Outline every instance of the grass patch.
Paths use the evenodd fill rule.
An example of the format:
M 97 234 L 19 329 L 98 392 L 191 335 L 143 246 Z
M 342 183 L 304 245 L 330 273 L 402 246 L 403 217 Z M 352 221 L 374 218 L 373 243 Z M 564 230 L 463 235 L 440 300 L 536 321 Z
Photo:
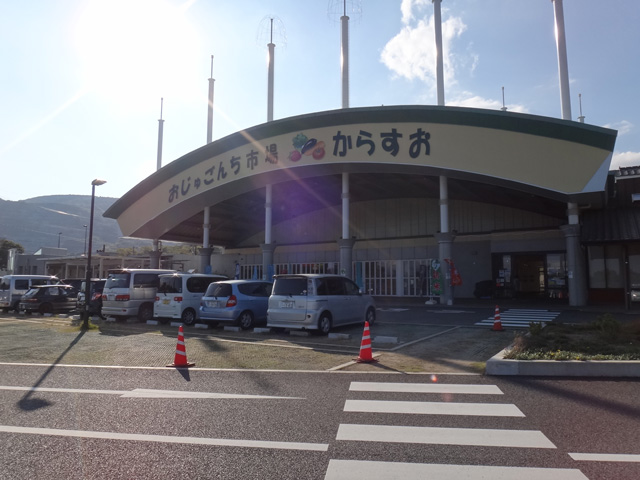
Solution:
M 505 359 L 526 360 L 640 360 L 640 320 L 622 324 L 610 314 L 605 314 L 600 316 L 592 323 L 581 325 L 569 325 L 550 323 L 543 327 L 540 323 L 531 323 L 528 332 L 516 334 L 512 348 L 504 355 Z

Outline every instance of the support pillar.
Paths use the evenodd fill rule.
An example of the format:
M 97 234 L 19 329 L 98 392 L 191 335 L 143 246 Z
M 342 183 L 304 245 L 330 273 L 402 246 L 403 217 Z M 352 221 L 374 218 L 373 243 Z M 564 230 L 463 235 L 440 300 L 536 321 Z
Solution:
M 271 275 L 269 275 L 269 267 L 274 265 L 274 252 L 277 246 L 273 243 L 264 243 L 260 245 L 262 252 L 262 280 L 271 281 Z
M 443 276 L 442 283 L 442 294 L 440 297 L 440 304 L 453 305 L 453 290 L 451 284 L 451 273 L 449 264 L 444 259 L 452 259 L 452 244 L 455 238 L 454 234 L 447 232 L 445 233 L 436 233 L 435 236 L 438 242 L 439 250 L 439 258 L 441 270 Z
M 200 273 L 211 273 L 211 256 L 213 249 L 209 247 L 201 247 L 199 251 L 200 259 L 200 270 L 199 268 Z
M 566 244 L 568 286 L 569 296 L 569 306 L 583 306 L 587 305 L 588 294 L 586 276 L 586 261 L 580 243 L 580 225 L 574 224 L 560 226 L 565 236 Z
M 150 268 L 155 269 L 159 269 L 160 267 L 160 260 L 161 254 L 160 250 L 156 249 L 154 249 L 149 253 L 150 259 Z M 153 246 L 157 248 L 157 244 L 155 242 Z
M 340 274 L 344 275 L 353 279 L 352 266 L 353 248 L 357 239 L 353 238 L 351 239 L 339 239 L 338 242 L 340 253 Z

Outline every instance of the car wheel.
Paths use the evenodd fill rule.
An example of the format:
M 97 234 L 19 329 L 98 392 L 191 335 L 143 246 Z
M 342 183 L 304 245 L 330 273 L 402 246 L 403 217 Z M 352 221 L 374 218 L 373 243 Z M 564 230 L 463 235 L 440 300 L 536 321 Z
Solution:
M 248 330 L 252 328 L 254 324 L 254 317 L 251 311 L 245 311 L 240 314 L 240 315 L 238 319 L 238 323 L 243 330 Z
M 376 313 L 374 308 L 371 307 L 367 310 L 365 318 L 367 322 L 368 322 L 370 326 L 374 324 L 375 322 L 376 317 Z
M 53 311 L 52 305 L 48 303 L 44 303 L 40 305 L 39 309 L 39 313 L 43 315 L 46 314 L 51 314 Z
M 327 313 L 323 313 L 318 321 L 318 333 L 322 334 L 323 335 L 327 335 L 331 329 L 332 325 L 332 321 L 330 315 Z
M 186 308 L 183 312 L 181 316 L 181 319 L 184 324 L 190 326 L 195 324 L 196 322 L 196 314 L 194 310 L 190 308 Z
M 145 322 L 153 318 L 153 306 L 149 304 L 144 304 L 140 306 L 138 314 L 138 320 L 141 322 Z

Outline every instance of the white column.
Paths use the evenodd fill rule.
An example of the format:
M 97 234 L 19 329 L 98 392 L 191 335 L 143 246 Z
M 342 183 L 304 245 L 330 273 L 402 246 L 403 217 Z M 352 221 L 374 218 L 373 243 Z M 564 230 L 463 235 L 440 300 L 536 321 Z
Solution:
M 349 224 L 350 220 L 349 216 L 351 211 L 349 210 L 350 204 L 349 179 L 349 172 L 343 172 L 342 175 L 342 238 L 346 239 L 350 238 Z
M 266 185 L 265 200 L 265 244 L 272 244 L 272 187 L 271 183 Z
M 441 17 L 441 0 L 433 0 L 434 6 L 434 24 L 435 32 L 436 54 L 436 70 L 437 92 L 437 103 L 440 107 L 445 105 L 444 92 L 443 56 L 442 32 Z
M 341 17 L 341 68 L 342 90 L 342 108 L 349 108 L 349 59 L 348 36 L 348 24 L 349 18 L 346 14 Z
M 562 118 L 568 120 L 572 120 L 570 96 L 567 53 L 564 23 L 563 5 L 562 0 L 552 0 L 554 5 L 555 27 L 559 74 L 560 92 L 561 100 Z

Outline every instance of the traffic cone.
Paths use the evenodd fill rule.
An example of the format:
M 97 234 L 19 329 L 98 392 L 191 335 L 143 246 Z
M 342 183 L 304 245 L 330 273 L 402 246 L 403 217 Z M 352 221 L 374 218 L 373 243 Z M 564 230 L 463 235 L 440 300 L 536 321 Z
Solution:
M 504 330 L 501 323 L 499 306 L 497 304 L 495 308 L 494 323 L 492 329 L 492 331 L 502 331 Z
M 195 366 L 195 363 L 189 363 L 187 360 L 186 349 L 184 339 L 183 331 L 183 327 L 180 325 L 178 336 L 177 345 L 173 364 L 167 365 L 167 367 L 191 367 Z
M 359 363 L 370 363 L 378 361 L 372 357 L 372 352 L 369 325 L 368 321 L 365 322 L 359 357 L 355 360 Z

